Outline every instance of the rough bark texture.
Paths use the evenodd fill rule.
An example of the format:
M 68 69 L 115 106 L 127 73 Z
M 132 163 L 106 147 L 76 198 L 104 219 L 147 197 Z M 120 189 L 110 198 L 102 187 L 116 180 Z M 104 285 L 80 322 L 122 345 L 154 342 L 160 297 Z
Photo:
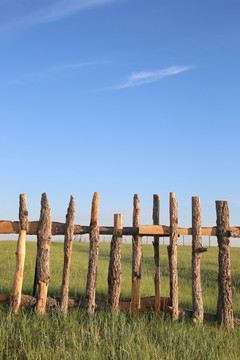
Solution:
M 61 296 L 60 305 L 61 313 L 65 314 L 67 313 L 68 305 L 69 282 L 70 270 L 71 259 L 72 251 L 72 245 L 74 233 L 75 208 L 75 203 L 74 198 L 75 197 L 71 196 L 69 205 L 66 217 L 65 236 L 64 243 L 64 260 L 63 275 L 61 291 Z
M 13 285 L 12 304 L 12 309 L 15 315 L 17 315 L 20 306 L 22 289 L 23 275 L 24 269 L 25 255 L 26 233 L 27 228 L 28 224 L 28 214 L 26 204 L 26 195 L 21 193 L 19 204 L 19 226 L 20 226 L 17 246 L 16 257 L 16 265 Z
M 112 312 L 116 312 L 119 307 L 120 290 L 121 282 L 121 272 L 122 274 L 121 265 L 121 255 L 122 233 L 122 214 L 114 214 L 114 233 L 112 237 L 111 243 L 110 258 L 108 274 L 108 294 L 107 301 L 108 305 L 111 309 Z
M 170 284 L 171 288 L 172 310 L 172 316 L 173 320 L 178 320 L 178 281 L 177 258 L 177 253 L 178 231 L 177 232 L 178 225 L 178 207 L 177 200 L 172 192 L 171 194 L 170 192 L 170 226 L 171 230 L 170 239 L 170 255 L 171 253 L 170 260 Z
M 43 193 L 41 201 L 41 210 L 38 230 L 37 243 L 37 259 L 36 263 L 37 273 L 38 295 L 37 311 L 39 315 L 43 315 L 45 313 L 47 294 L 48 285 L 50 280 L 50 252 L 51 230 L 51 213 L 49 204 L 46 193 Z
M 86 308 L 88 309 L 89 314 L 93 314 L 95 310 L 96 306 L 95 299 L 96 284 L 97 276 L 97 269 L 99 249 L 99 236 L 98 217 L 98 213 L 99 195 L 96 191 L 93 196 L 92 205 L 91 215 L 90 232 L 90 241 L 89 256 L 88 271 L 86 288 L 85 299 Z
M 132 282 L 131 305 L 131 311 L 132 315 L 134 315 L 138 313 L 141 304 L 140 291 L 141 268 L 142 256 L 142 237 L 135 235 L 132 239 Z M 140 212 L 139 203 L 140 201 L 137 194 L 134 195 L 133 206 L 133 227 L 138 227 L 140 224 Z
M 216 201 L 217 222 L 218 236 L 217 234 L 219 251 L 218 260 L 219 264 L 218 281 L 218 293 L 217 314 L 217 318 L 218 324 L 224 323 L 229 329 L 234 329 L 233 314 L 232 299 L 231 276 L 230 251 L 230 238 L 228 237 L 229 229 L 229 210 L 227 201 Z
M 202 294 L 201 281 L 200 264 L 202 255 L 200 250 L 202 249 L 202 242 L 201 229 L 202 223 L 201 216 L 201 212 L 200 197 L 192 197 L 192 233 L 193 231 L 192 238 L 192 299 L 193 317 L 193 321 L 197 322 L 202 324 L 204 316 Z
M 154 245 L 154 251 L 155 271 L 154 281 L 155 289 L 155 311 L 159 316 L 160 314 L 161 303 L 160 294 L 160 270 L 159 249 L 159 236 L 154 236 L 153 247 Z M 153 196 L 153 225 L 159 225 L 160 207 L 160 196 L 156 194 L 154 195 Z

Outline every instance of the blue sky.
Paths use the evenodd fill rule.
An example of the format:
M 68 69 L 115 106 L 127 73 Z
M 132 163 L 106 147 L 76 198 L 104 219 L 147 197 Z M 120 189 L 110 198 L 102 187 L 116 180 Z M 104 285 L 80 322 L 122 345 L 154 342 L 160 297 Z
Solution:
M 0 58 L 1 178 L 1 203 L 0 218 L 16 220 L 18 215 L 18 194 L 26 193 L 28 198 L 29 219 L 37 219 L 39 215 L 41 192 L 47 192 L 51 206 L 53 220 L 64 220 L 70 194 L 75 195 L 77 210 L 76 222 L 83 224 L 88 224 L 92 194 L 95 190 L 100 192 L 100 224 L 112 224 L 114 213 L 123 212 L 125 225 L 131 224 L 132 198 L 134 193 L 138 193 L 141 201 L 142 223 L 151 223 L 152 194 L 159 193 L 161 197 L 161 223 L 168 223 L 168 193 L 174 190 L 179 202 L 179 223 L 183 226 L 191 226 L 191 196 L 201 196 L 204 226 L 215 225 L 215 199 L 230 200 L 231 220 L 232 225 L 239 225 L 240 216 L 239 169 L 240 70 L 240 1 L 227 1 L 95 0 L 44 0 L 40 1 L 20 0 L 0 0 Z

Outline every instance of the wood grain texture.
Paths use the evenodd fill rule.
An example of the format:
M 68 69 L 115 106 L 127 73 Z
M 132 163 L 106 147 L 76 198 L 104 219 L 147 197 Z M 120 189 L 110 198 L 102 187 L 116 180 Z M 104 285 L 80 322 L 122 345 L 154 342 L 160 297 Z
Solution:
M 111 243 L 110 254 L 110 259 L 108 273 L 108 288 L 107 303 L 112 312 L 116 312 L 119 308 L 120 289 L 121 285 L 121 276 L 122 272 L 121 265 L 121 255 L 122 233 L 122 214 L 114 214 L 114 233 L 112 237 Z
M 172 317 L 174 321 L 178 320 L 178 279 L 177 260 L 177 256 L 178 228 L 178 208 L 177 199 L 173 196 L 175 196 L 174 193 L 170 193 L 170 226 L 171 230 L 170 239 L 170 244 L 169 249 L 171 255 L 170 258 L 170 281 L 171 291 L 172 313 Z
M 12 309 L 15 315 L 18 315 L 21 299 L 22 288 L 24 268 L 25 257 L 26 247 L 26 231 L 28 224 L 28 215 L 26 201 L 26 194 L 21 194 L 19 198 L 19 225 L 20 227 L 19 231 L 19 235 L 17 244 L 16 259 L 16 265 L 13 284 L 13 289 L 11 305 L 12 303 Z
M 72 250 L 72 245 L 74 233 L 75 210 L 75 203 L 74 198 L 75 197 L 71 196 L 69 205 L 66 217 L 65 236 L 64 241 L 64 259 L 63 274 L 61 292 L 60 309 L 62 314 L 67 314 L 68 304 L 69 284 L 70 270 Z
M 38 296 L 37 311 L 39 315 L 43 315 L 45 313 L 47 294 L 48 287 L 50 279 L 50 252 L 51 230 L 51 212 L 49 203 L 47 197 L 46 193 L 43 193 L 41 200 L 41 210 L 38 230 L 37 241 L 37 254 L 36 269 L 38 289 Z
M 95 299 L 96 286 L 97 276 L 97 269 L 99 249 L 99 238 L 98 215 L 99 195 L 96 191 L 93 196 L 92 205 L 91 215 L 90 230 L 90 235 L 89 258 L 88 269 L 86 289 L 85 296 L 85 305 L 87 309 L 89 314 L 94 314 L 96 306 Z
M 217 318 L 218 324 L 223 324 L 227 326 L 230 330 L 234 328 L 233 315 L 232 298 L 231 275 L 230 252 L 230 240 L 228 236 L 229 232 L 229 210 L 227 201 L 216 201 L 217 224 L 218 232 L 217 238 L 218 238 L 219 255 L 218 256 L 219 269 L 218 274 L 218 291 L 217 314 Z
M 201 274 L 200 269 L 201 257 L 202 255 L 200 250 L 202 249 L 201 222 L 202 223 L 201 215 L 201 211 L 200 198 L 198 197 L 192 197 L 192 229 L 193 233 L 192 238 L 192 299 L 193 317 L 193 321 L 202 324 L 203 322 L 203 313 L 204 315 L 203 306 L 202 294 L 201 281 Z
M 141 305 L 140 288 L 141 273 L 142 253 L 142 237 L 136 235 L 132 237 L 132 280 L 131 303 L 131 312 L 132 316 L 138 314 L 139 309 Z M 140 224 L 140 209 L 139 205 L 140 201 L 138 196 L 139 195 L 135 194 L 133 200 L 133 227 L 138 227 Z
M 161 305 L 160 294 L 160 268 L 159 247 L 159 236 L 155 235 L 154 238 L 153 242 L 154 250 L 155 273 L 154 279 L 155 293 L 155 300 L 154 304 L 155 308 L 155 312 L 160 316 Z M 160 196 L 154 193 L 153 198 L 153 225 L 159 225 L 160 211 Z

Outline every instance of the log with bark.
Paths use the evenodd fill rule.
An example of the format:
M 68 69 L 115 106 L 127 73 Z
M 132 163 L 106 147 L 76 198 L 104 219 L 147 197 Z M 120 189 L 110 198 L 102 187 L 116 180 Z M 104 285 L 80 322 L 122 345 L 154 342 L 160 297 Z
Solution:
M 89 314 L 93 314 L 95 310 L 96 306 L 95 299 L 96 286 L 97 274 L 97 269 L 99 249 L 99 238 L 98 215 L 99 195 L 96 191 L 93 196 L 91 213 L 90 232 L 90 236 L 89 257 L 88 270 L 85 297 L 85 305 L 87 309 Z
M 121 276 L 122 272 L 121 267 L 121 255 L 122 233 L 122 227 L 123 229 L 122 220 L 122 214 L 114 214 L 114 233 L 112 237 L 111 243 L 110 256 L 109 268 L 108 273 L 108 288 L 107 303 L 110 308 L 112 312 L 116 312 L 119 307 L 120 290 L 121 282 Z
M 155 301 L 154 305 L 155 307 L 155 311 L 159 316 L 160 314 L 161 305 L 160 294 L 160 269 L 159 248 L 159 236 L 155 235 L 154 238 L 153 244 L 154 248 L 154 252 L 155 272 L 154 280 L 155 292 Z M 160 196 L 154 193 L 153 198 L 153 225 L 159 225 L 160 207 Z
M 46 193 L 43 192 L 41 202 L 41 210 L 38 230 L 37 241 L 37 247 L 36 276 L 38 288 L 38 294 L 37 311 L 39 315 L 44 315 L 46 306 L 47 292 L 50 279 L 50 252 L 51 230 L 51 213 L 49 204 Z
M 28 226 L 28 213 L 26 203 L 26 194 L 21 194 L 19 201 L 19 235 L 17 244 L 16 259 L 16 265 L 13 286 L 12 301 L 11 301 L 13 313 L 17 316 L 20 305 L 22 289 L 23 275 L 24 269 L 26 241 L 26 233 Z
M 223 323 L 223 324 L 227 326 L 230 330 L 234 328 L 232 299 L 231 276 L 230 251 L 229 224 L 229 210 L 227 201 L 216 201 L 217 223 L 218 235 L 217 235 L 219 251 L 218 260 L 219 265 L 218 278 L 218 291 L 217 314 L 217 320 L 219 325 Z
M 142 237 L 137 235 L 132 237 L 132 281 L 131 304 L 131 312 L 132 316 L 138 314 L 139 309 L 141 305 L 140 288 L 141 273 L 142 253 Z M 133 200 L 133 227 L 138 227 L 140 224 L 140 212 L 139 203 L 140 201 L 136 193 Z
M 70 269 L 72 250 L 72 245 L 74 233 L 75 208 L 75 203 L 74 198 L 75 197 L 71 196 L 69 205 L 66 217 L 65 236 L 64 241 L 64 259 L 63 274 L 61 292 L 60 309 L 62 314 L 67 314 L 68 304 L 69 285 Z

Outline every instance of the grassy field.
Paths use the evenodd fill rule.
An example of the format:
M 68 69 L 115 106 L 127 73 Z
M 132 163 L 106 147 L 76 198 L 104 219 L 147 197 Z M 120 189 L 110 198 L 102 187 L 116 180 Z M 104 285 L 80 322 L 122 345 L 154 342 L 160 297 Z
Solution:
M 138 318 L 132 320 L 129 313 L 121 313 L 113 317 L 106 311 L 99 311 L 90 319 L 83 310 L 71 310 L 65 319 L 58 314 L 59 309 L 48 310 L 46 317 L 38 318 L 33 309 L 21 309 L 19 316 L 15 318 L 9 313 L 8 308 L 1 306 L 0 311 L 0 359 L 152 359 L 240 359 L 240 328 L 229 334 L 215 324 L 207 322 L 202 326 L 193 325 L 190 319 L 182 319 L 177 323 L 172 323 L 168 315 L 158 320 L 154 313 L 140 314 Z M 215 313 L 217 300 L 217 248 L 209 248 L 202 258 L 202 282 L 204 306 L 205 312 Z M 83 296 L 85 290 L 88 259 L 88 243 L 75 243 L 73 249 L 70 284 L 70 296 Z M 191 310 L 191 247 L 178 247 L 179 258 L 179 293 L 180 307 Z M 7 294 L 11 292 L 15 263 L 16 242 L 12 241 L 4 242 L 0 241 L 0 294 Z M 49 296 L 60 296 L 63 259 L 63 243 L 51 243 L 51 280 L 49 288 Z M 141 289 L 142 296 L 149 296 L 154 294 L 153 276 L 154 272 L 153 249 L 152 245 L 143 245 L 143 259 Z M 107 275 L 109 259 L 109 244 L 104 243 L 100 245 L 96 298 L 105 300 L 107 291 Z M 233 248 L 231 252 L 234 317 L 240 317 L 240 289 L 239 264 L 240 249 Z M 122 245 L 122 276 L 121 299 L 129 299 L 131 290 L 131 245 L 126 244 Z M 23 293 L 31 295 L 33 283 L 36 252 L 36 243 L 27 242 L 27 247 L 23 288 Z M 166 246 L 160 246 L 161 276 L 161 296 L 169 296 L 169 277 L 167 251 Z

